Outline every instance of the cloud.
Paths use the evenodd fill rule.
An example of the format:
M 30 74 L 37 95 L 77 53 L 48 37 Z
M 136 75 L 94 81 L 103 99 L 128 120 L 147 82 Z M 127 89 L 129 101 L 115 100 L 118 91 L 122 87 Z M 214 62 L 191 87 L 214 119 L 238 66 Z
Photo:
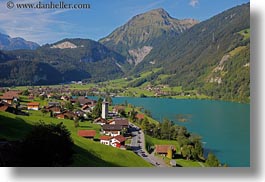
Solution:
M 27 40 L 37 42 L 41 44 L 49 42 L 56 40 L 60 37 L 67 36 L 73 30 L 69 30 L 69 27 L 74 27 L 67 22 L 63 20 L 59 20 L 56 16 L 66 12 L 68 10 L 58 10 L 36 9 L 16 9 L 18 8 L 9 9 L 5 6 L 8 1 L 3 1 L 5 2 L 0 2 L 0 31 L 13 37 L 21 37 Z M 40 0 L 16 0 L 12 1 L 15 3 L 19 2 L 20 3 L 38 3 Z
M 199 4 L 199 0 L 190 0 L 189 5 L 193 7 L 193 8 L 197 6 Z

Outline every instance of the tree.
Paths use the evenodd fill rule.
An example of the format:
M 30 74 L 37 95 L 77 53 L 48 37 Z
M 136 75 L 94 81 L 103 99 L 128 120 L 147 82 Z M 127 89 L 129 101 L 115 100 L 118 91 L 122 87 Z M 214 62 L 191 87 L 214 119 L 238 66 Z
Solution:
M 95 119 L 99 117 L 101 117 L 102 109 L 102 105 L 103 99 L 101 98 L 99 98 L 96 105 L 93 110 L 92 113 L 92 117 Z
M 217 167 L 221 164 L 220 163 L 216 156 L 211 152 L 210 152 L 207 157 L 206 164 L 207 164 L 211 167 Z
M 76 109 L 80 107 L 81 106 L 79 101 L 78 101 L 74 104 L 74 108 L 76 108 Z
M 192 155 L 192 151 L 190 150 L 192 150 L 192 146 L 190 145 L 186 145 L 184 146 L 183 146 L 181 151 L 183 158 L 184 156 L 187 160 L 191 160 L 190 159 Z
M 107 96 L 106 99 L 106 101 L 110 104 L 108 105 L 112 105 L 112 101 L 113 102 L 111 97 L 109 96 Z
M 27 89 L 23 91 L 22 94 L 22 95 L 27 96 L 30 94 L 28 90 Z
M 18 160 L 19 166 L 40 166 L 44 167 L 61 166 L 69 166 L 72 162 L 73 150 L 72 148 L 74 144 L 70 136 L 70 132 L 62 123 L 58 124 L 47 124 L 40 122 L 39 124 L 35 125 L 30 133 L 26 137 L 22 142 L 19 154 L 19 158 Z
M 65 104 L 65 108 L 69 110 L 73 110 L 73 106 L 71 102 L 69 101 L 68 100 Z
M 170 133 L 171 123 L 168 119 L 164 119 L 161 126 L 161 137 L 162 139 L 166 139 L 170 140 Z
M 46 98 L 42 95 L 40 95 L 39 98 L 40 100 L 44 100 Z
M 79 119 L 80 118 L 76 117 L 74 119 L 74 124 L 75 128 L 79 127 Z

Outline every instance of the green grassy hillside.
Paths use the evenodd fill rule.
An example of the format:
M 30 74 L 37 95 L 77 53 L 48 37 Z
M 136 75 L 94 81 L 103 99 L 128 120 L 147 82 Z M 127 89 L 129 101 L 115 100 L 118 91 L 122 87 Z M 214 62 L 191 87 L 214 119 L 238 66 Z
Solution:
M 50 118 L 48 114 L 44 115 L 39 111 L 32 111 L 29 116 L 18 116 L 8 113 L 0 112 L 0 138 L 4 139 L 13 140 L 19 140 L 23 138 L 31 129 L 33 125 L 37 122 L 42 121 L 46 123 L 51 123 L 49 122 L 58 123 L 64 122 L 63 123 L 71 132 L 71 136 L 73 140 L 75 145 L 74 149 L 75 153 L 73 166 L 84 166 L 107 167 L 113 166 L 118 167 L 151 167 L 151 165 L 135 154 L 131 151 L 129 151 L 118 149 L 108 146 L 106 146 L 97 142 L 85 139 L 81 137 L 77 136 L 77 129 L 94 129 L 98 131 L 100 130 L 100 126 L 86 122 L 85 123 L 81 123 L 79 127 L 77 128 L 74 127 L 74 122 L 70 120 L 61 120 L 53 118 Z

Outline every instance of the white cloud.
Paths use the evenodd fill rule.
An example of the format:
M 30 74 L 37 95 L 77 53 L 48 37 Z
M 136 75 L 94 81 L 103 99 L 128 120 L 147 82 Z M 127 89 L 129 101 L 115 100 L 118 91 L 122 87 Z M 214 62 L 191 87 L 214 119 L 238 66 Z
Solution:
M 190 0 L 189 5 L 193 7 L 193 8 L 197 6 L 199 4 L 199 0 Z
M 6 6 L 7 1 L 3 1 L 5 2 L 0 2 L 0 24 L 1 32 L 5 33 L 13 37 L 21 37 L 27 40 L 33 41 L 41 44 L 45 43 L 50 42 L 70 33 L 70 31 L 68 27 L 72 27 L 65 21 L 58 20 L 55 15 L 62 14 L 67 10 L 62 11 L 62 10 L 26 9 L 18 9 L 14 8 L 9 10 Z M 12 2 L 17 3 L 15 2 L 23 3 L 36 3 L 40 0 L 18 0 Z

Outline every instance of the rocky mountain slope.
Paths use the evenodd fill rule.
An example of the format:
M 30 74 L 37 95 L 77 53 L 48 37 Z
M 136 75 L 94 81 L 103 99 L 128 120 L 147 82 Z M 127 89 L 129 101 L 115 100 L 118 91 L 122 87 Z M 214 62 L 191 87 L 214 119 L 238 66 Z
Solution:
M 0 33 L 0 50 L 16 50 L 23 49 L 30 50 L 34 50 L 40 46 L 36 43 L 29 41 L 24 40 L 24 39 L 19 37 L 13 38 L 10 37 L 10 36 L 3 34 Z
M 164 9 L 156 9 L 151 11 L 138 15 L 134 17 L 124 25 L 114 30 L 111 34 L 104 38 L 99 41 L 106 46 L 127 57 L 127 61 L 128 61 L 132 64 L 137 64 L 141 62 L 150 52 L 160 41 L 160 39 L 163 39 L 169 36 L 177 36 L 182 33 L 186 30 L 198 23 L 198 21 L 191 19 L 180 20 L 172 18 Z

